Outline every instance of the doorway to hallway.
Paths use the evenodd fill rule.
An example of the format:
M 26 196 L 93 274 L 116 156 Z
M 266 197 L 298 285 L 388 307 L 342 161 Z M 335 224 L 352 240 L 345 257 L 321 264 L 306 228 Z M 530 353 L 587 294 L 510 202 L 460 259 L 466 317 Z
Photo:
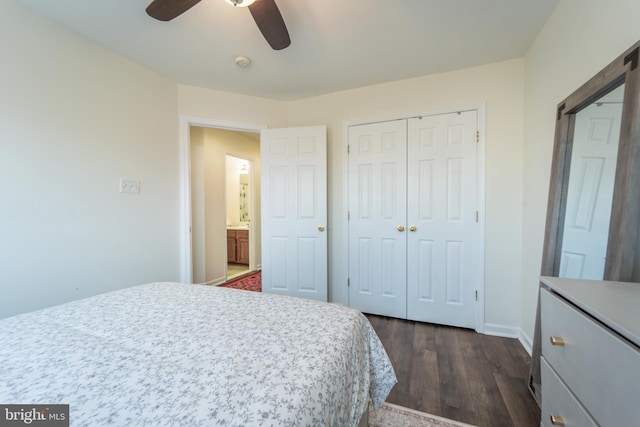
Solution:
M 189 125 L 189 181 L 191 275 L 193 283 L 206 283 L 212 285 L 220 285 L 237 276 L 260 268 L 260 152 L 259 133 Z

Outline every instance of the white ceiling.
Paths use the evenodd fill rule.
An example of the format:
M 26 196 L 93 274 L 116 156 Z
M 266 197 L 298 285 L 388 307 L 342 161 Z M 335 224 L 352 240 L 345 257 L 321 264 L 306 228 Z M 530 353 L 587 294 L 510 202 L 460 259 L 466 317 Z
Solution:
M 145 8 L 151 0 L 14 0 L 90 39 L 179 83 L 225 91 L 287 101 L 358 87 L 469 67 L 523 56 L 559 0 L 276 0 L 288 28 L 292 45 L 281 51 L 272 50 L 259 32 L 247 8 L 235 8 L 221 0 L 204 0 L 171 22 L 159 22 L 146 15 Z M 252 64 L 245 69 L 235 66 L 234 57 L 244 54 L 252 59 Z

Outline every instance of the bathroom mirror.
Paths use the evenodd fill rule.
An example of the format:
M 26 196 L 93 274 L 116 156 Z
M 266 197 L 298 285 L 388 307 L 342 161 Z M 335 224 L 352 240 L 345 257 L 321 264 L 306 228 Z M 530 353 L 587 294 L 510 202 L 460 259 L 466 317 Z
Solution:
M 249 206 L 249 181 L 248 166 L 248 162 L 243 164 L 243 168 L 240 173 L 239 180 L 239 223 L 250 223 Z
M 227 154 L 225 162 L 226 171 L 226 191 L 225 195 L 227 207 L 226 220 L 227 226 L 238 227 L 248 227 L 251 220 L 251 194 L 252 190 L 251 185 L 251 160 Z
M 638 263 L 638 237 L 640 217 L 640 77 L 639 59 L 640 41 L 622 54 L 558 105 L 556 113 L 556 125 L 541 270 L 541 276 L 577 277 L 587 279 L 622 281 L 640 281 Z M 529 389 L 540 404 L 540 303 L 538 298 L 529 382 Z

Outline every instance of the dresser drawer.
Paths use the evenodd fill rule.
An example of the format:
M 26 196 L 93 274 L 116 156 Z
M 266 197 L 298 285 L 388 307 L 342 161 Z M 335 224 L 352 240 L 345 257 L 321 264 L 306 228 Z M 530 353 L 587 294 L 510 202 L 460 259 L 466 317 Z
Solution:
M 545 289 L 541 289 L 541 323 L 542 355 L 583 406 L 587 408 L 598 424 L 605 426 L 640 426 L 640 406 L 637 401 L 640 394 L 640 353 L 637 348 L 624 341 L 605 327 L 566 302 Z M 551 336 L 564 340 L 564 345 L 552 345 Z M 543 381 L 542 386 L 543 400 L 546 387 Z
M 551 416 L 561 417 L 566 427 L 597 427 L 597 425 L 567 388 L 553 371 L 543 357 L 541 360 L 541 376 L 543 389 L 541 394 L 542 404 L 541 424 L 546 427 L 552 427 Z

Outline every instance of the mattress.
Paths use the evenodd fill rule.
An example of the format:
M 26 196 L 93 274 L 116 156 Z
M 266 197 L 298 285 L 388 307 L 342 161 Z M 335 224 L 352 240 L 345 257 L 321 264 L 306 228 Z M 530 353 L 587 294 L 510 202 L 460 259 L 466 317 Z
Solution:
M 162 426 L 167 425 L 213 426 L 356 426 L 371 400 L 374 407 L 380 406 L 396 382 L 394 371 L 383 346 L 366 318 L 359 311 L 338 305 L 296 298 L 223 288 L 175 283 L 151 283 L 108 293 L 37 311 L 0 320 L 0 404 L 70 404 L 70 425 Z

